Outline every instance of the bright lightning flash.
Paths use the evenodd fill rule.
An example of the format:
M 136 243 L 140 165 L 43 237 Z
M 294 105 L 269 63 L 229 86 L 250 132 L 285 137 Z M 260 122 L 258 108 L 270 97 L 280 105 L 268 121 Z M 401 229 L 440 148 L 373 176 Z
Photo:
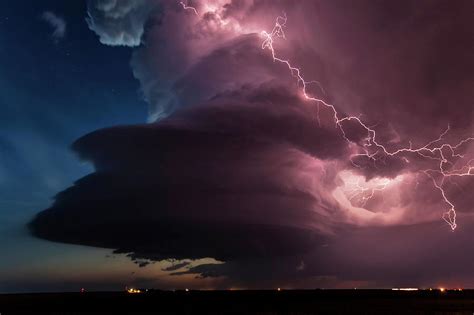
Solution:
M 365 207 L 367 203 L 375 197 L 377 193 L 382 191 L 399 183 L 403 180 L 403 176 L 400 175 L 392 179 L 376 177 L 367 181 L 365 180 L 364 176 L 358 176 L 353 174 L 349 171 L 342 171 L 339 175 L 342 180 L 344 184 L 342 188 L 349 201 L 355 206 L 360 207 Z

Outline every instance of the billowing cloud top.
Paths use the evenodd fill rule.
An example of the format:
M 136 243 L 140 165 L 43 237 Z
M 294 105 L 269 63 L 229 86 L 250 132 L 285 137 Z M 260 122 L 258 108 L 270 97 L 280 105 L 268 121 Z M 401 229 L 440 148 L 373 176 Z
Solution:
M 331 1 L 248 0 L 158 1 L 127 1 L 89 0 L 89 26 L 104 44 L 136 47 L 130 64 L 150 105 L 149 125 L 117 127 L 96 131 L 78 140 L 73 147 L 81 157 L 94 163 L 96 172 L 78 181 L 74 186 L 58 194 L 54 204 L 35 218 L 29 226 L 35 235 L 49 240 L 111 248 L 149 259 L 210 257 L 229 262 L 223 265 L 195 267 L 188 272 L 209 276 L 226 275 L 249 286 L 256 273 L 263 272 L 260 281 L 271 281 L 278 270 L 281 280 L 304 286 L 298 279 L 313 277 L 314 281 L 333 279 L 363 279 L 367 284 L 403 282 L 414 275 L 402 265 L 418 268 L 434 257 L 429 251 L 439 243 L 449 247 L 450 241 L 442 240 L 439 233 L 450 233 L 441 215 L 453 226 L 455 206 L 459 226 L 451 240 L 458 246 L 468 246 L 465 231 L 471 227 L 472 184 L 472 106 L 473 92 L 472 1 L 401 1 L 390 3 Z M 430 271 L 433 276 L 457 279 L 450 269 L 441 267 L 450 255 L 463 267 L 471 257 L 463 257 L 458 248 L 449 248 Z M 262 46 L 276 22 L 281 31 L 271 38 L 271 46 Z M 418 277 L 417 284 L 428 282 L 428 277 Z
M 89 15 L 86 19 L 90 29 L 98 34 L 101 43 L 113 46 L 128 46 L 132 47 L 140 45 L 142 36 L 144 32 L 145 24 L 154 7 L 153 1 L 139 0 L 130 0 L 122 1 L 112 0 L 98 1 L 88 0 Z

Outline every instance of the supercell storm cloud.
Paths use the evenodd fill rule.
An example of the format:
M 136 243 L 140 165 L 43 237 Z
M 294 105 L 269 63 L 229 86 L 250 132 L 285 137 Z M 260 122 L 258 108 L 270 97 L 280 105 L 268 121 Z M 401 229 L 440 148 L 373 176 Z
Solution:
M 131 66 L 149 106 L 149 124 L 114 127 L 95 131 L 77 140 L 72 147 L 79 157 L 93 164 L 95 171 L 57 195 L 51 207 L 38 214 L 29 225 L 33 235 L 53 241 L 109 248 L 121 253 L 130 253 L 132 258 L 152 260 L 214 258 L 226 263 L 193 267 L 186 272 L 206 277 L 226 276 L 230 283 L 249 287 L 282 282 L 298 287 L 315 285 L 346 286 L 355 282 L 370 285 L 425 284 L 440 278 L 455 284 L 462 280 L 474 284 L 474 274 L 468 269 L 474 257 L 464 252 L 473 248 L 468 235 L 473 228 L 474 148 L 473 109 L 474 83 L 472 1 L 320 1 L 258 0 L 133 1 L 89 0 L 87 23 L 104 45 L 133 47 Z

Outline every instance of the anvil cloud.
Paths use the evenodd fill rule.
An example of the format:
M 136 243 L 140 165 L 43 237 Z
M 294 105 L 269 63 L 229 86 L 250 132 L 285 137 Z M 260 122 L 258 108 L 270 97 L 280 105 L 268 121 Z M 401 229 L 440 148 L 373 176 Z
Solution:
M 472 133 L 473 65 L 472 1 L 408 1 L 388 2 L 227 0 L 189 1 L 199 15 L 173 1 L 123 1 L 90 0 L 88 24 L 104 44 L 136 47 L 130 64 L 150 106 L 149 125 L 111 127 L 84 136 L 72 146 L 82 159 L 92 162 L 96 171 L 57 195 L 54 204 L 31 221 L 30 228 L 35 236 L 55 241 L 111 248 L 150 260 L 213 257 L 227 264 L 193 267 L 186 272 L 208 276 L 227 276 L 231 284 L 239 280 L 243 286 L 264 286 L 280 282 L 293 286 L 329 285 L 344 286 L 358 280 L 365 285 L 426 284 L 432 281 L 473 281 L 473 276 L 466 267 L 474 257 L 462 255 L 463 249 L 471 247 L 467 232 L 472 227 L 473 179 L 454 179 L 445 190 L 456 204 L 461 228 L 453 234 L 440 218 L 447 205 L 422 170 L 433 167 L 433 160 L 407 156 L 388 157 L 377 163 L 350 160 L 355 145 L 347 142 L 335 126 L 331 111 L 305 99 L 286 65 L 273 61 L 269 50 L 261 50 L 262 30 L 271 31 L 276 17 L 285 12 L 287 17 L 286 38 L 274 42 L 279 54 L 301 69 L 306 80 L 316 80 L 309 92 L 337 106 L 341 113 L 357 116 L 377 130 L 377 136 L 389 148 L 423 145 L 436 138 L 450 125 L 447 142 Z M 359 125 L 346 125 L 347 137 L 356 142 L 365 136 Z M 469 142 L 461 149 L 468 157 L 473 148 Z M 414 271 L 424 268 L 428 274 L 414 277 Z M 445 246 L 442 254 L 432 252 L 440 245 Z M 457 273 L 446 264 L 458 263 Z

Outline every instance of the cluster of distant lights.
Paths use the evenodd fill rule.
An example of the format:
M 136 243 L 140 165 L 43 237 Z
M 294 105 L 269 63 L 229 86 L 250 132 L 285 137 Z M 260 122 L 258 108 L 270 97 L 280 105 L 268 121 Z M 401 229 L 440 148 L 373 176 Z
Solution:
M 449 291 L 450 292 L 461 292 L 465 289 L 461 288 L 447 288 L 443 287 L 435 288 L 427 288 L 407 287 L 395 287 L 390 289 L 392 291 L 400 291 L 411 292 L 422 291 L 439 292 L 444 293 Z M 354 288 L 355 291 L 359 288 Z
M 465 290 L 462 288 L 447 288 L 443 287 L 433 288 L 427 288 L 407 287 L 395 287 L 390 289 L 392 291 L 396 291 L 413 292 L 420 291 L 439 292 L 443 293 L 448 292 L 461 292 Z M 354 290 L 358 290 L 360 288 L 354 288 Z
M 426 289 L 412 288 L 393 288 L 390 290 L 395 291 L 422 291 L 420 290 L 427 291 L 438 291 L 442 293 L 449 291 L 459 291 L 457 292 L 463 291 L 463 288 L 455 288 L 449 289 L 442 287 L 438 288 L 430 288 Z
M 271 32 L 262 31 L 261 34 L 264 38 L 261 49 L 268 49 L 271 53 L 273 61 L 285 64 L 300 88 L 305 99 L 316 103 L 318 107 L 318 122 L 320 122 L 319 115 L 319 107 L 322 105 L 332 111 L 335 124 L 342 134 L 343 138 L 350 144 L 360 147 L 362 151 L 351 155 L 351 163 L 358 168 L 364 168 L 353 160 L 358 157 L 364 157 L 373 162 L 375 167 L 378 160 L 383 162 L 386 157 L 398 156 L 407 163 L 411 161 L 404 155 L 413 154 L 423 158 L 436 161 L 439 166 L 435 169 L 419 170 L 432 180 L 434 187 L 439 191 L 442 198 L 449 208 L 442 217 L 454 232 L 457 226 L 456 217 L 456 209 L 454 204 L 447 195 L 444 187 L 445 179 L 449 180 L 454 177 L 460 177 L 474 176 L 474 158 L 456 169 L 452 159 L 465 157 L 456 151 L 467 142 L 474 142 L 473 136 L 462 139 L 456 144 L 442 143 L 443 139 L 450 130 L 449 126 L 439 137 L 423 146 L 415 148 L 411 145 L 395 150 L 390 150 L 377 139 L 375 130 L 360 119 L 360 116 L 346 116 L 342 117 L 335 106 L 319 98 L 310 95 L 307 91 L 307 86 L 314 83 L 320 84 L 316 81 L 306 81 L 302 74 L 302 70 L 292 65 L 289 60 L 280 58 L 274 48 L 273 44 L 276 39 L 285 39 L 285 30 L 287 19 L 286 14 L 277 17 L 274 27 Z M 356 143 L 347 137 L 344 123 L 355 122 L 366 131 L 367 135 L 362 144 Z M 197 9 L 186 2 L 180 1 L 179 3 L 185 11 L 190 11 L 197 16 L 201 16 Z M 213 6 L 205 6 L 205 13 L 210 12 L 217 14 L 217 9 Z M 441 176 L 441 180 L 436 180 L 436 174 Z M 374 196 L 371 191 L 368 199 Z M 226 25 L 219 16 L 222 25 Z M 384 190 L 383 184 L 379 190 Z M 450 166 L 454 169 L 445 169 Z M 366 197 L 361 201 L 366 202 Z
M 141 289 L 132 288 L 128 288 L 126 289 L 127 293 L 132 294 L 139 294 L 143 292 Z
M 139 294 L 148 292 L 148 289 L 140 289 L 131 287 L 131 288 L 126 287 L 126 292 L 130 294 Z M 188 292 L 191 290 L 187 288 L 183 290 L 186 292 Z M 82 288 L 81 291 L 81 292 L 85 292 Z
M 434 288 L 425 288 L 407 287 L 409 288 L 399 287 L 401 288 L 395 287 L 397 288 L 392 288 L 389 290 L 394 291 L 398 291 L 411 292 L 422 291 L 439 292 L 443 293 L 448 292 L 461 292 L 465 289 L 461 288 L 449 288 L 449 289 L 444 287 Z M 139 294 L 148 292 L 148 289 L 126 288 L 126 292 L 130 294 Z M 285 290 L 283 288 L 279 287 L 275 289 L 278 293 Z M 177 290 L 179 291 L 190 292 L 192 291 L 188 288 L 187 288 L 183 290 Z M 229 289 L 226 291 L 237 291 L 234 289 Z M 82 289 L 81 289 L 81 293 L 86 291 Z M 285 291 L 291 291 L 291 289 L 286 289 Z M 354 288 L 354 290 L 359 290 L 359 288 Z M 205 290 L 208 291 L 216 291 L 214 290 Z M 198 291 L 202 291 L 200 290 L 195 290 Z

